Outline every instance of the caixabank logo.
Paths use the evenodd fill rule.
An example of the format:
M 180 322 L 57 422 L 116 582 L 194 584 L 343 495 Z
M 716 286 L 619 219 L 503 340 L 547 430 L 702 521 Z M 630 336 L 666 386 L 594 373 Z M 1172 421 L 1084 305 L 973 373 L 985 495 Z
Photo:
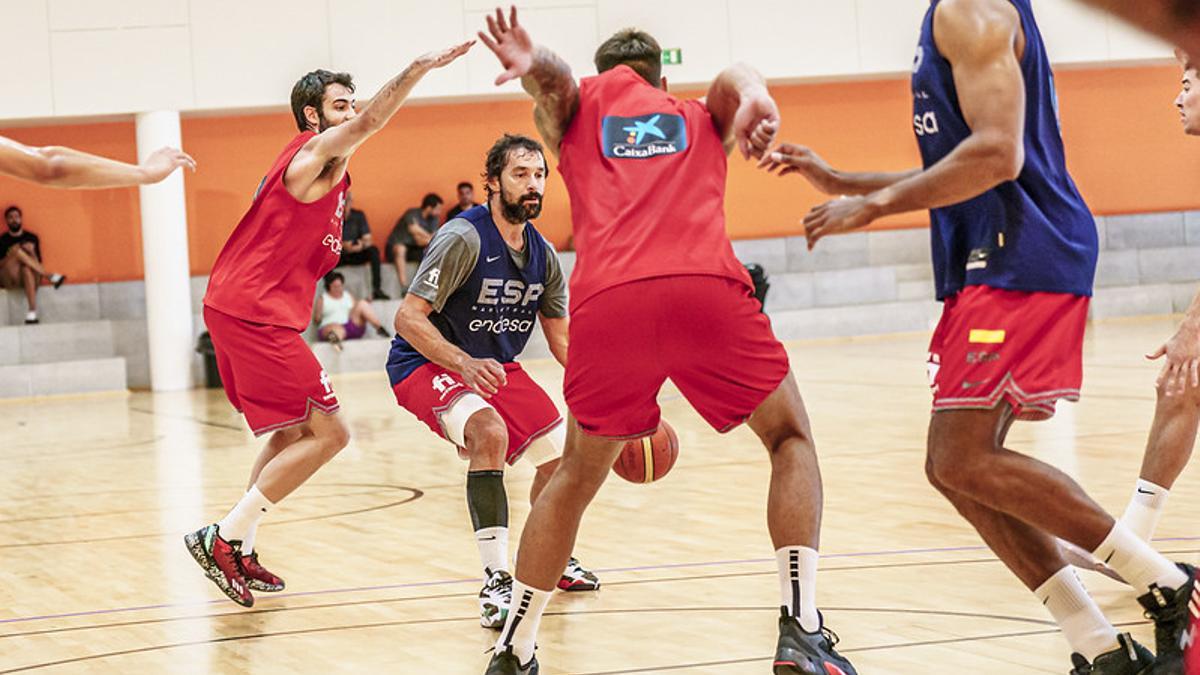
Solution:
M 663 113 L 657 113 L 632 117 L 609 116 L 603 117 L 603 150 L 606 157 L 626 159 L 644 159 L 683 152 L 687 147 L 686 123 L 682 116 Z

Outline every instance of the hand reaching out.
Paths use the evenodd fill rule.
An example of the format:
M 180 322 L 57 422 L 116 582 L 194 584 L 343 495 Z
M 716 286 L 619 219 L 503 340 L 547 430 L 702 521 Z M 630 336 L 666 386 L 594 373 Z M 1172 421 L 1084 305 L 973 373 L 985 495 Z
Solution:
M 141 163 L 140 167 L 145 176 L 144 184 L 154 184 L 163 180 L 178 168 L 183 167 L 188 168 L 194 171 L 197 167 L 194 159 L 185 153 L 175 148 L 164 147 L 157 150 L 147 157 L 145 161 Z
M 534 45 L 527 31 L 519 24 L 516 6 L 512 6 L 507 21 L 502 10 L 497 8 L 494 16 L 487 16 L 488 35 L 482 31 L 478 32 L 479 39 L 495 54 L 505 71 L 496 78 L 495 84 L 499 86 L 511 80 L 521 78 L 530 71 L 533 63 Z

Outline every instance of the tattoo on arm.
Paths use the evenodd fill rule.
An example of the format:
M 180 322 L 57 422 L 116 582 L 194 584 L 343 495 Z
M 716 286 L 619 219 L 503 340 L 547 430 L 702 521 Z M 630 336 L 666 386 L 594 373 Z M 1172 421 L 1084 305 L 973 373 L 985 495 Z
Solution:
M 544 140 L 556 154 L 564 132 L 577 110 L 579 101 L 579 91 L 568 64 L 547 48 L 539 46 L 535 50 L 532 68 L 522 79 L 522 85 L 535 101 L 535 123 Z

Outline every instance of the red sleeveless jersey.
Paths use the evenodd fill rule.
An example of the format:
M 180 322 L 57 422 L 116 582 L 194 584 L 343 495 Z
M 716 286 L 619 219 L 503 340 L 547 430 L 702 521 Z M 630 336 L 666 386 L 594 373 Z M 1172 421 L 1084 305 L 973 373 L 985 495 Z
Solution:
M 748 274 L 736 258 L 725 230 L 724 201 L 727 161 L 721 138 L 705 105 L 697 100 L 682 101 L 651 85 L 630 68 L 623 65 L 581 81 L 579 108 L 562 138 L 559 167 L 570 197 L 577 259 L 570 281 L 572 310 L 598 292 L 623 283 L 646 278 L 685 275 L 712 275 L 732 278 L 752 288 Z
M 338 264 L 340 256 L 345 197 L 350 181 L 348 174 L 322 198 L 312 203 L 303 203 L 289 193 L 283 181 L 284 174 L 294 156 L 316 133 L 308 131 L 298 135 L 286 146 L 264 179 L 249 210 L 242 218 L 214 263 L 203 304 L 225 314 L 251 322 L 279 326 L 303 331 L 310 321 L 317 282 Z

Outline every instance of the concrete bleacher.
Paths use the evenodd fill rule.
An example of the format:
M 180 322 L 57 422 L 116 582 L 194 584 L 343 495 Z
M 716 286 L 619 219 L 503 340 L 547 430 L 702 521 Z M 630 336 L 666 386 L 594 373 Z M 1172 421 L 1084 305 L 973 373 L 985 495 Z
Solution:
M 934 300 L 927 230 L 900 230 L 848 234 L 823 240 L 816 251 L 809 252 L 802 236 L 736 241 L 733 247 L 741 260 L 761 263 L 769 274 L 771 286 L 765 309 L 781 339 L 817 338 L 929 330 L 941 312 Z M 0 397 L 149 387 L 143 282 L 130 281 L 94 284 L 69 284 L 56 291 L 45 286 L 39 294 L 40 326 L 22 326 L 25 309 L 22 293 L 8 290 L 0 300 Z M 1101 250 L 1092 318 L 1167 314 L 1185 310 L 1200 282 L 1200 212 L 1174 212 L 1098 218 Z M 327 343 L 313 344 L 314 352 L 331 373 L 371 371 L 384 368 L 389 342 L 369 331 L 363 340 L 347 342 L 339 354 Z M 375 303 L 376 312 L 390 331 L 401 293 L 393 266 L 383 265 L 383 289 L 394 299 Z M 339 268 L 355 297 L 369 297 L 369 272 L 366 266 Z M 200 304 L 207 282 L 206 276 L 191 279 L 195 334 L 204 331 Z M 536 333 L 523 358 L 549 357 L 544 338 Z M 203 363 L 198 354 L 193 363 L 197 383 L 203 382 Z M 574 253 L 560 254 L 568 277 L 574 265 Z M 315 330 L 310 327 L 305 337 L 315 341 Z

